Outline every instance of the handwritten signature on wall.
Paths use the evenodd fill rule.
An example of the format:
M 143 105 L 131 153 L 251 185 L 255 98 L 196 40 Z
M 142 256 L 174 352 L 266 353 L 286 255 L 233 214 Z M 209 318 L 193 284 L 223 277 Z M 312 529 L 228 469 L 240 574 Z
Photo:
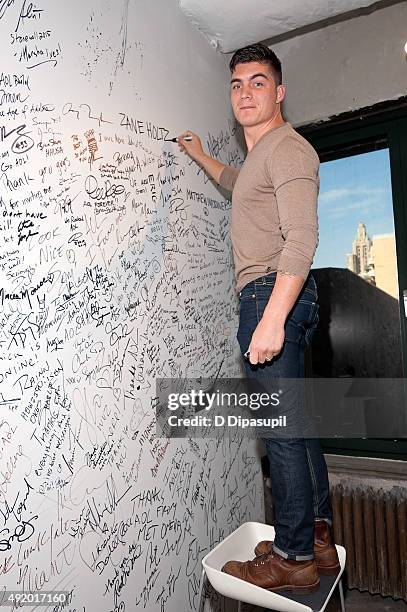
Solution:
M 229 230 L 230 198 L 214 188 L 200 168 L 188 161 L 167 138 L 174 132 L 144 104 L 135 112 L 124 97 L 119 108 L 110 104 L 117 82 L 127 78 L 129 95 L 140 101 L 140 95 L 130 84 L 128 61 L 133 61 L 141 86 L 151 77 L 143 74 L 147 44 L 130 38 L 128 30 L 135 16 L 133 3 L 123 0 L 116 15 L 112 15 L 107 1 L 76 4 L 78 32 L 71 32 L 49 0 L 0 0 L 0 30 L 4 54 L 0 77 L 0 549 L 0 582 L 8 588 L 26 592 L 63 590 L 67 593 L 66 602 L 48 606 L 53 610 L 151 610 L 175 612 L 182 605 L 197 611 L 201 558 L 239 524 L 252 517 L 261 505 L 256 487 L 260 470 L 242 438 L 170 441 L 156 436 L 157 378 L 213 375 L 221 365 L 226 374 L 239 374 L 234 337 L 237 308 L 232 276 Z M 242 158 L 234 139 L 235 126 L 229 123 L 205 134 L 208 150 L 224 163 L 241 164 Z M 83 81 L 96 87 L 103 66 L 109 76 L 103 94 L 79 95 Z M 66 59 L 85 67 L 75 82 L 69 82 Z M 214 610 L 224 610 L 224 600 L 208 590 Z M 87 18 L 80 26 L 79 13 Z

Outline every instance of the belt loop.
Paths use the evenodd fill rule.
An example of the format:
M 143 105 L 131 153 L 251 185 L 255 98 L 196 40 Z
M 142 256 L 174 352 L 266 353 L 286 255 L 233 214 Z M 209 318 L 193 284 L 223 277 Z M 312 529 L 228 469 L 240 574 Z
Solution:
M 262 284 L 265 285 L 266 283 L 266 278 L 264 275 L 262 278 Z

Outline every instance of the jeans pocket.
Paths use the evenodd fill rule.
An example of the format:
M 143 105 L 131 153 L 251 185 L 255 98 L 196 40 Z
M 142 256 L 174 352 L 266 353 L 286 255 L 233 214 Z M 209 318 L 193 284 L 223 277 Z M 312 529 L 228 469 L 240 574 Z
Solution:
M 314 310 L 311 322 L 310 323 L 307 327 L 305 333 L 305 342 L 307 346 L 309 346 L 311 342 L 319 322 L 319 305 L 316 303 L 314 303 Z
M 309 345 L 319 320 L 318 314 L 319 306 L 315 301 L 310 301 L 302 299 L 296 303 L 289 316 L 286 325 L 286 340 L 294 342 L 299 342 L 304 341 L 307 346 Z
M 264 284 L 259 284 L 261 285 L 256 286 L 256 309 L 257 323 L 259 323 L 263 316 L 265 310 L 270 299 L 273 290 L 274 284 L 273 286 Z
M 250 343 L 252 335 L 258 323 L 257 312 L 257 301 L 255 295 L 249 294 L 242 297 L 240 301 L 240 308 L 239 325 L 237 334 L 237 338 L 242 354 L 246 352 Z
M 252 301 L 256 298 L 256 294 L 253 292 L 249 292 L 245 291 L 247 292 L 241 292 L 239 295 L 239 301 L 241 302 Z

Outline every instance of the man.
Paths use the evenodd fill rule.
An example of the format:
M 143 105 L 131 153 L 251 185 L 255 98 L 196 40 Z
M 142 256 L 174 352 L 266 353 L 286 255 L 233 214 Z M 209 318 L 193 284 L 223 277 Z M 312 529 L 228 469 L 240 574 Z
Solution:
M 319 160 L 314 148 L 283 119 L 281 105 L 285 95 L 280 61 L 267 46 L 255 44 L 236 51 L 230 61 L 231 79 L 231 102 L 236 119 L 243 127 L 248 153 L 241 170 L 223 164 L 204 153 L 199 137 L 189 131 L 179 137 L 179 147 L 198 163 L 222 186 L 232 191 L 232 208 L 231 231 L 237 287 L 240 300 L 239 343 L 244 356 L 247 377 L 261 382 L 271 377 L 300 378 L 304 376 L 304 353 L 318 320 L 317 289 L 310 270 L 318 240 L 317 205 Z M 264 439 L 270 463 L 276 536 L 274 542 L 260 542 L 256 548 L 257 558 L 246 562 L 230 561 L 222 568 L 224 572 L 273 591 L 288 590 L 298 593 L 310 593 L 319 587 L 319 574 L 335 574 L 339 569 L 339 562 L 331 536 L 332 513 L 326 464 L 318 440 L 311 438 L 275 438 Z

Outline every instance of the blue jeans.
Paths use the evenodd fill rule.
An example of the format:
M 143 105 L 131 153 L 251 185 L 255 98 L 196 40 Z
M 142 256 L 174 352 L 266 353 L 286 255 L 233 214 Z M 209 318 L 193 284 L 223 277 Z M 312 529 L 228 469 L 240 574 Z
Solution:
M 263 439 L 269 457 L 272 486 L 275 535 L 274 550 L 284 558 L 298 560 L 312 559 L 314 555 L 314 519 L 324 519 L 332 526 L 332 512 L 329 494 L 329 485 L 327 469 L 319 440 L 315 438 L 292 438 L 278 439 L 272 437 Z M 244 357 L 245 370 L 247 378 L 256 379 L 261 383 L 269 378 L 304 378 L 304 355 L 318 322 L 317 288 L 313 275 L 309 274 L 294 306 L 286 320 L 285 329 L 285 339 L 281 352 L 270 362 L 254 366 Z M 240 313 L 239 328 L 237 336 L 242 354 L 247 351 L 254 331 L 262 316 L 274 287 L 276 276 L 274 272 L 248 283 L 239 294 L 240 302 Z

